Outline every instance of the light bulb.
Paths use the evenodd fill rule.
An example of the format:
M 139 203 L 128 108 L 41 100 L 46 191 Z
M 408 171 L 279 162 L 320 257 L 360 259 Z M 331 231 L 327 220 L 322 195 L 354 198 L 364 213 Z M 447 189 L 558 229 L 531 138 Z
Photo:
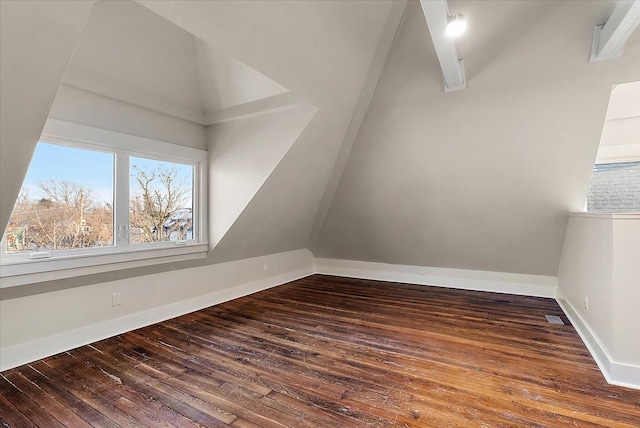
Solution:
M 463 18 L 463 14 L 458 14 L 456 15 L 451 15 L 448 20 L 448 23 L 446 29 L 446 34 L 450 37 L 458 37 L 466 31 L 467 26 L 466 22 Z

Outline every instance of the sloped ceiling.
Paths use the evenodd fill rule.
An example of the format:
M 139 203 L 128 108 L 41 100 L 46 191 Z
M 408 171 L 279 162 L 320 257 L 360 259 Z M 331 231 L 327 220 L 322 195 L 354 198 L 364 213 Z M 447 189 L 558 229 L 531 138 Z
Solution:
M 202 108 L 207 113 L 215 112 L 287 92 L 287 89 L 250 67 L 225 53 L 218 48 L 199 39 L 195 39 L 200 85 L 203 104 Z
M 30 160 L 72 53 L 81 35 L 92 6 L 93 1 L 79 2 L 72 1 L 62 2 L 34 1 L 28 2 L 1 1 L 0 6 L 0 48 L 2 57 L 0 63 L 0 225 L 4 231 L 26 173 Z
M 623 161 L 640 161 L 640 81 L 618 84 L 612 89 L 601 139 L 597 156 L 596 163 L 609 163 Z
M 207 118 L 213 113 L 236 106 L 288 92 L 286 88 L 228 54 L 213 44 L 204 41 L 133 1 L 100 1 L 92 10 L 84 32 L 77 46 L 64 78 L 64 84 L 77 88 L 203 125 L 208 125 Z
M 98 74 L 126 85 L 146 92 L 155 94 L 195 110 L 202 110 L 203 102 L 198 80 L 195 40 L 192 35 L 135 3 L 130 1 L 100 1 L 95 4 L 81 39 L 74 53 L 71 64 L 72 68 Z M 73 83 L 73 75 L 65 78 L 66 82 Z
M 352 108 L 354 104 L 391 6 L 391 1 L 345 1 L 337 2 L 315 1 L 272 1 L 240 2 L 231 0 L 194 2 L 170 0 L 166 1 L 140 0 L 139 3 L 204 41 L 217 47 L 292 91 L 317 107 Z
M 208 262 L 237 259 L 307 247 L 312 226 L 329 177 L 339 151 L 393 2 L 381 1 L 365 2 L 285 1 L 251 2 L 217 1 L 209 2 L 139 1 L 146 7 L 191 33 L 204 42 L 215 46 L 293 92 L 319 110 L 269 176 L 215 249 Z M 209 146 L 212 154 L 220 143 L 211 132 Z M 270 144 L 265 141 L 262 148 L 255 150 L 263 150 Z
M 640 34 L 633 34 L 620 59 L 594 63 L 588 63 L 594 26 L 604 23 L 615 4 L 611 2 L 451 1 L 449 8 L 469 19 L 468 33 L 457 42 L 459 55 L 465 60 L 468 89 L 444 95 L 440 70 L 426 24 L 416 1 L 410 3 L 338 187 L 321 234 L 311 248 L 316 256 L 416 265 L 556 276 L 568 211 L 582 210 L 612 85 L 640 78 Z

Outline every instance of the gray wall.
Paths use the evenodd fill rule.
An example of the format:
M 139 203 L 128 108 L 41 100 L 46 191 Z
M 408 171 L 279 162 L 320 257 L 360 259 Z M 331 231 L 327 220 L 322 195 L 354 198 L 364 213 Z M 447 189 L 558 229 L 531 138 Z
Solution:
M 319 257 L 556 276 L 558 268 L 568 211 L 581 210 L 598 146 L 612 84 L 640 79 L 640 44 L 636 33 L 629 42 L 622 58 L 594 64 L 588 62 L 594 25 L 605 22 L 612 4 L 604 2 L 452 2 L 451 8 L 464 12 L 470 21 L 468 33 L 457 43 L 459 55 L 465 60 L 468 90 L 444 94 L 440 70 L 419 4 L 411 1 L 339 185 L 320 236 L 311 249 Z

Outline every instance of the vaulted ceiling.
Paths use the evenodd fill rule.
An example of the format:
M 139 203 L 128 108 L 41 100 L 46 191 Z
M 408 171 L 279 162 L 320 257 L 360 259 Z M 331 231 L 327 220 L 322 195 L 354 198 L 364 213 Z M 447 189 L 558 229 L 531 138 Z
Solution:
M 640 81 L 618 84 L 612 89 L 597 157 L 597 163 L 609 163 L 617 161 L 640 161 Z
M 287 92 L 288 90 L 215 46 L 198 38 L 133 1 L 99 2 L 93 8 L 63 80 L 65 84 L 205 125 L 209 124 L 207 119 L 215 112 Z
M 0 225 L 5 226 L 36 143 L 48 116 L 209 150 L 212 175 L 211 241 L 216 245 L 206 264 L 308 247 L 318 256 L 408 264 L 549 275 L 556 275 L 568 210 L 581 210 L 613 85 L 640 79 L 640 31 L 631 36 L 620 59 L 589 63 L 594 27 L 607 21 L 615 2 L 449 1 L 449 10 L 463 13 L 469 22 L 468 34 L 456 42 L 458 55 L 465 60 L 467 90 L 445 94 L 437 55 L 419 2 L 413 1 L 143 1 L 29 2 L 2 1 L 1 168 Z
M 557 275 L 568 211 L 582 211 L 613 85 L 640 79 L 640 32 L 635 32 L 626 44 L 622 57 L 600 62 L 589 62 L 594 26 L 605 23 L 616 2 L 450 1 L 450 10 L 463 13 L 469 21 L 468 33 L 456 42 L 459 54 L 465 61 L 467 90 L 444 94 L 440 69 L 419 3 L 410 3 L 336 192 L 321 234 L 312 248 L 316 256 L 417 265 L 548 275 Z

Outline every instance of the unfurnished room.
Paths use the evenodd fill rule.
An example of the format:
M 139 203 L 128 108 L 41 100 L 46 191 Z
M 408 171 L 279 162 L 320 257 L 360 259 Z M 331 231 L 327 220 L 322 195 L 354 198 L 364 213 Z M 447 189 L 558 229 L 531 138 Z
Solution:
M 640 427 L 640 0 L 0 0 L 0 426 L 5 427 L 337 427 Z

